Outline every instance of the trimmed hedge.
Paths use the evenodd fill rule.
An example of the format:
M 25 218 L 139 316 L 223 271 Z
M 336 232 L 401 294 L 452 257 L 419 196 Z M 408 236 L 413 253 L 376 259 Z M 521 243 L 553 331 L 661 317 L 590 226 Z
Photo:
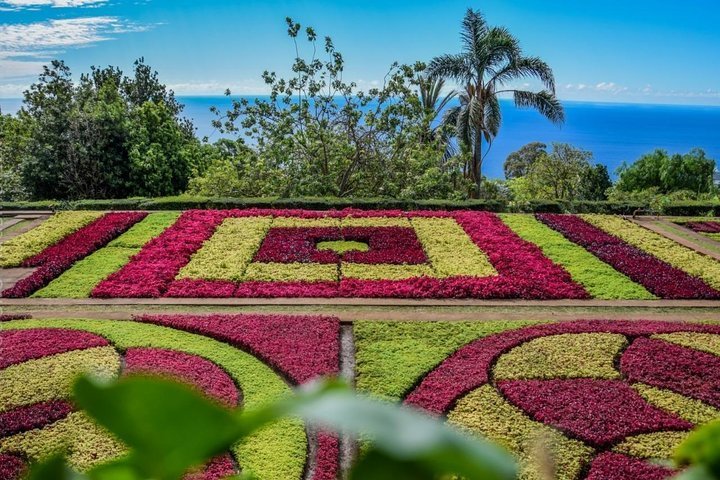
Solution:
M 48 200 L 32 202 L 0 202 L 0 210 L 178 210 L 195 209 L 274 208 L 318 210 L 353 208 L 372 210 L 478 210 L 496 212 L 542 213 L 594 213 L 631 215 L 638 211 L 647 212 L 650 206 L 635 202 L 581 201 L 570 202 L 541 200 L 517 203 L 494 200 L 444 200 L 440 199 L 422 200 L 379 198 L 353 198 L 319 197 L 284 198 L 274 197 L 245 198 L 181 196 L 146 198 L 140 197 L 125 199 L 63 201 Z M 720 216 L 720 203 L 685 201 L 666 205 L 662 209 L 662 214 L 680 216 Z

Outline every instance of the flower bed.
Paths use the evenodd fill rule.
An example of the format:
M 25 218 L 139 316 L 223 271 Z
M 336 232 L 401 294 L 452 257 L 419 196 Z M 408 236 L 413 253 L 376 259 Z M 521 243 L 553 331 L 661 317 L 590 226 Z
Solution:
M 720 262 L 618 217 L 541 214 L 534 216 L 464 211 L 318 211 L 253 209 L 245 210 L 198 210 L 154 213 L 141 220 L 142 213 L 109 213 L 24 260 L 23 266 L 40 268 L 2 295 L 14 297 L 33 296 L 51 298 L 264 297 L 338 297 L 524 299 L 720 299 Z M 69 226 L 78 220 L 71 216 L 65 218 Z M 20 254 L 17 246 L 11 247 L 15 259 Z
M 664 258 L 682 249 L 692 252 L 670 240 L 643 229 L 627 221 L 606 216 L 586 217 L 588 221 L 579 216 L 555 214 L 538 214 L 537 218 L 548 226 L 561 233 L 568 239 L 581 246 L 631 279 L 641 284 L 648 290 L 659 297 L 672 299 L 703 298 L 716 299 L 720 298 L 720 293 L 701 279 L 659 258 L 654 254 L 659 254 Z M 641 240 L 645 238 L 660 242 L 671 251 L 664 253 L 655 248 L 648 252 L 647 244 Z M 720 269 L 720 263 L 696 253 L 697 260 L 702 264 L 716 265 Z M 630 238 L 636 239 L 632 245 L 625 240 Z
M 555 479 L 580 478 L 614 480 L 637 478 L 665 479 L 676 473 L 647 460 L 670 459 L 674 449 L 694 427 L 720 417 L 717 394 L 720 377 L 720 325 L 641 321 L 578 321 L 533 325 L 502 322 L 464 323 L 416 322 L 398 323 L 359 322 L 355 324 L 357 359 L 357 387 L 363 391 L 404 402 L 437 415 L 446 415 L 450 422 L 467 431 L 488 437 L 514 452 L 521 461 L 522 478 L 538 478 L 538 468 L 547 468 L 537 464 L 538 438 L 542 439 L 556 466 Z
M 144 212 L 128 212 L 126 213 L 108 213 L 91 223 L 34 256 L 24 260 L 22 266 L 27 267 L 38 267 L 31 275 L 19 281 L 12 287 L 2 292 L 2 296 L 11 298 L 24 297 L 28 296 L 49 283 L 77 261 L 89 255 L 109 242 L 124 232 L 148 214 Z
M 69 461 L 82 471 L 123 454 L 125 448 L 68 403 L 69 386 L 78 373 L 90 371 L 109 377 L 141 372 L 172 377 L 192 385 L 212 398 L 229 406 L 256 407 L 288 393 L 290 386 L 298 385 L 321 375 L 337 375 L 339 367 L 339 320 L 330 317 L 308 316 L 236 315 L 190 316 L 186 315 L 140 316 L 134 321 L 55 319 L 6 321 L 0 334 L 0 343 L 10 346 L 8 356 L 2 355 L 0 393 L 0 472 L 16 472 L 3 478 L 16 478 L 25 460 L 39 459 L 51 454 L 60 444 L 69 447 Z M 335 436 L 320 433 L 311 449 L 303 425 L 295 420 L 283 420 L 264 429 L 250 439 L 234 446 L 229 453 L 216 458 L 191 478 L 199 480 L 219 479 L 235 473 L 235 461 L 261 479 L 302 479 L 308 452 L 314 452 L 314 480 L 334 479 L 338 476 L 339 442 Z
M 478 212 L 358 212 L 257 211 L 186 211 L 174 226 L 152 241 L 121 270 L 98 285 L 93 292 L 94 297 L 215 296 L 307 296 L 438 298 L 587 298 L 587 292 L 570 278 L 567 272 L 544 257 L 537 247 L 519 238 L 494 214 Z M 350 251 L 343 254 L 316 248 L 319 242 L 342 239 L 367 242 L 369 251 Z

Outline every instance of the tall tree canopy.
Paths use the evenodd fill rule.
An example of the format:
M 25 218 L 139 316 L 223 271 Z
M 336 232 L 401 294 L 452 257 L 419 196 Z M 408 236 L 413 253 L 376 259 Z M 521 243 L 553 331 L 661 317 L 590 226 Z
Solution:
M 428 70 L 429 75 L 455 80 L 461 87 L 459 95 L 460 105 L 450 109 L 445 121 L 455 126 L 458 139 L 470 147 L 472 154 L 467 174 L 475 182 L 478 195 L 482 181 L 483 141 L 491 143 L 498 133 L 501 125 L 501 113 L 499 95 L 512 94 L 516 106 L 533 108 L 554 123 L 562 123 L 564 119 L 564 110 L 555 95 L 555 79 L 551 68 L 538 57 L 525 56 L 517 40 L 506 28 L 489 26 L 483 15 L 469 8 L 462 23 L 461 36 L 464 51 L 457 54 L 447 54 L 435 58 L 430 62 Z M 511 87 L 518 79 L 535 78 L 544 88 L 539 91 L 523 90 Z

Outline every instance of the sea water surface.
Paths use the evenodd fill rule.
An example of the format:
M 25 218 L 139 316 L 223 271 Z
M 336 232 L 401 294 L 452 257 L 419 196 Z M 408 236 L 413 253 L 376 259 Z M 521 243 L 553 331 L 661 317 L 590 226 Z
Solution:
M 563 101 L 567 121 L 561 126 L 556 126 L 546 120 L 535 111 L 515 108 L 510 100 L 501 100 L 503 120 L 501 129 L 486 158 L 484 174 L 492 178 L 503 178 L 502 163 L 509 154 L 529 142 L 538 141 L 546 143 L 563 142 L 591 151 L 595 162 L 607 165 L 611 175 L 624 162 L 631 163 L 643 154 L 661 148 L 673 153 L 684 153 L 695 147 L 703 148 L 712 159 L 720 160 L 720 107 L 634 104 L 592 103 Z M 179 100 L 185 104 L 184 115 L 193 120 L 199 137 L 208 136 L 211 141 L 221 137 L 210 125 L 215 116 L 208 110 L 215 104 L 222 112 L 230 106 L 231 100 L 227 97 L 178 96 Z M 0 107 L 3 113 L 13 113 L 22 105 L 18 99 L 0 99 Z

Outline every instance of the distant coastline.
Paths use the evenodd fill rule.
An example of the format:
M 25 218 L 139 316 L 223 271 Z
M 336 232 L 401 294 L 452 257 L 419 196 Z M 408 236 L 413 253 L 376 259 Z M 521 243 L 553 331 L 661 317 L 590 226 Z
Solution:
M 486 158 L 485 173 L 492 178 L 502 177 L 502 163 L 509 153 L 532 141 L 553 142 L 566 142 L 593 152 L 597 162 L 606 164 L 612 175 L 623 161 L 632 162 L 641 155 L 657 148 L 664 148 L 671 152 L 686 152 L 694 147 L 703 148 L 712 159 L 720 160 L 720 106 L 563 101 L 567 115 L 567 121 L 562 128 L 555 127 L 533 111 L 515 109 L 510 100 L 502 100 L 504 121 L 501 134 L 491 148 Z M 185 106 L 185 115 L 193 120 L 199 137 L 210 136 L 211 140 L 219 138 L 209 122 L 214 118 L 208 109 L 214 104 L 222 109 L 230 105 L 230 98 L 223 96 L 177 96 Z M 0 99 L 0 107 L 3 113 L 15 113 L 21 105 L 21 99 Z M 263 95 L 246 95 L 245 98 L 263 98 Z

